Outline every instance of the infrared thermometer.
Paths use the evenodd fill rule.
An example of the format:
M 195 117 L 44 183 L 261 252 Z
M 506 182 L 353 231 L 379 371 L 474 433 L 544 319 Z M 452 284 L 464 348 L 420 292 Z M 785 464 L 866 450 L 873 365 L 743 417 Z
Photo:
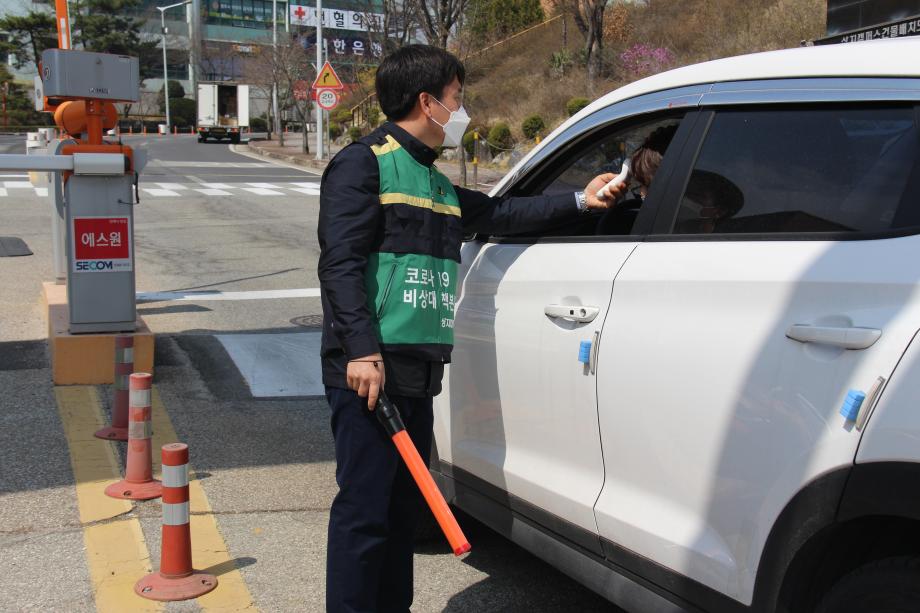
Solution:
M 604 187 L 597 191 L 596 196 L 600 199 L 605 198 L 604 192 L 607 191 L 609 196 L 609 189 L 616 187 L 625 183 L 629 176 L 630 169 L 628 160 L 623 162 L 620 173 L 613 179 L 604 186 Z

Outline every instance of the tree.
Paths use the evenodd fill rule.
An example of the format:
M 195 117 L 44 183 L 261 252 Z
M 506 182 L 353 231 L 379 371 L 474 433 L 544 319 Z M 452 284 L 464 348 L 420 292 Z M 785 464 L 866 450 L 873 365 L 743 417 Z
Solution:
M 170 108 L 171 122 L 180 127 L 191 125 L 195 125 L 197 118 L 197 105 L 194 100 L 187 98 L 170 98 Z
M 534 24 L 541 22 L 544 18 L 544 12 L 539 0 L 469 0 L 466 19 L 470 32 L 478 42 L 482 43 L 490 39 L 501 39 Z
M 0 88 L 6 88 L 6 124 L 15 126 L 34 125 L 52 125 L 51 114 L 35 111 L 32 98 L 24 88 L 13 81 L 13 77 L 4 63 L 0 63 Z
M 600 74 L 602 66 L 602 56 L 604 36 L 604 14 L 608 0 L 553 0 L 553 4 L 558 12 L 572 15 L 577 26 L 585 38 L 584 56 L 587 67 L 587 83 L 589 91 L 593 91 L 595 80 Z
M 169 97 L 171 105 L 174 99 L 185 99 L 186 93 L 183 87 L 179 81 L 168 80 Z M 157 96 L 157 102 L 162 112 L 165 112 L 165 107 L 164 88 L 161 87 Z
M 313 103 L 309 94 L 309 89 L 316 76 L 316 71 L 311 61 L 311 55 L 298 38 L 282 42 L 280 39 L 277 48 L 273 53 L 270 46 L 259 55 L 256 61 L 247 64 L 247 72 L 244 76 L 245 81 L 269 92 L 276 84 L 279 114 L 292 108 L 305 129 L 308 122 Z M 302 149 L 303 153 L 309 153 L 309 140 L 304 130 Z M 283 131 L 279 131 L 280 143 L 283 147 Z
M 446 49 L 451 33 L 466 9 L 469 0 L 414 0 L 417 4 L 415 12 L 418 16 L 418 20 L 429 43 Z
M 363 5 L 368 32 L 371 41 L 380 45 L 384 54 L 388 54 L 408 44 L 411 36 L 420 25 L 419 16 L 418 0 L 363 0 Z M 375 13 L 383 15 L 382 19 L 370 18 Z
M 158 60 L 157 43 L 153 41 L 142 41 L 139 32 L 145 20 L 136 16 L 136 12 L 142 5 L 142 0 L 77 0 L 71 3 L 71 10 L 74 43 L 89 51 L 126 55 L 139 58 L 141 78 L 147 78 L 162 68 Z
M 57 47 L 57 31 L 54 17 L 50 13 L 33 11 L 21 16 L 12 15 L 0 18 L 0 30 L 8 33 L 8 40 L 0 42 L 0 53 L 7 54 L 15 54 L 15 64 L 18 69 L 31 63 L 36 65 L 45 49 Z

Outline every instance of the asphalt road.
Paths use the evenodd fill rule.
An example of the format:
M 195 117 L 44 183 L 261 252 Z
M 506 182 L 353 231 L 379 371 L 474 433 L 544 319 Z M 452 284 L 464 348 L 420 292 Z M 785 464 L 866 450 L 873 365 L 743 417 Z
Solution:
M 220 530 L 258 609 L 265 611 L 319 611 L 323 609 L 325 532 L 329 505 L 335 493 L 333 452 L 326 403 L 316 386 L 316 363 L 303 355 L 316 349 L 320 308 L 316 290 L 318 174 L 272 164 L 233 152 L 227 144 L 199 144 L 194 137 L 125 137 L 127 144 L 146 147 L 150 160 L 140 180 L 140 203 L 135 210 L 136 266 L 140 313 L 157 336 L 155 382 L 179 438 L 190 446 L 193 467 L 209 499 Z M 11 188 L 0 199 L 0 234 L 22 237 L 36 255 L 0 259 L 0 472 L 0 574 L 14 581 L 0 583 L 0 609 L 91 610 L 93 600 L 86 574 L 67 449 L 54 405 L 40 298 L 41 281 L 51 278 L 47 203 L 29 188 Z M 595 612 L 616 610 L 598 596 L 469 518 L 460 517 L 474 552 L 458 561 L 439 540 L 421 545 L 416 557 L 416 612 L 461 611 Z M 160 505 L 155 501 L 135 505 L 153 561 L 158 559 Z M 22 151 L 22 137 L 0 136 L 0 153 Z M 173 604 L 166 610 L 198 610 L 194 604 Z

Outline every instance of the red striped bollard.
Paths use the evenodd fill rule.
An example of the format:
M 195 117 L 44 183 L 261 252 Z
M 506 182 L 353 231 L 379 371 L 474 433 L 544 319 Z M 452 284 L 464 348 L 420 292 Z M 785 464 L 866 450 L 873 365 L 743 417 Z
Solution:
M 163 492 L 162 502 L 163 510 L 160 570 L 144 577 L 135 584 L 135 592 L 142 597 L 159 601 L 176 601 L 196 598 L 217 588 L 218 580 L 213 575 L 194 570 L 192 563 L 189 506 L 188 465 L 189 457 L 188 446 L 183 443 L 173 443 L 162 446 Z
M 107 487 L 104 492 L 110 497 L 137 500 L 147 500 L 161 496 L 162 488 L 161 482 L 152 478 L 152 468 L 151 441 L 152 437 L 151 416 L 151 375 L 147 373 L 137 373 L 130 376 L 129 416 L 127 453 L 125 479 Z
M 129 379 L 133 371 L 133 356 L 134 336 L 120 336 L 115 338 L 115 388 L 111 422 L 111 426 L 101 429 L 94 434 L 97 438 L 124 441 L 128 440 L 128 421 Z

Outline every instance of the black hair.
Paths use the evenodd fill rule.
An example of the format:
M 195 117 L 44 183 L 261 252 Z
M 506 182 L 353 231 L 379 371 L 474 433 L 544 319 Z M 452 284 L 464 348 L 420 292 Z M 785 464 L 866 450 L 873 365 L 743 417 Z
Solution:
M 677 130 L 677 124 L 657 128 L 646 138 L 642 145 L 632 156 L 630 166 L 631 173 L 639 183 L 647 187 L 651 184 L 653 178 L 658 169 L 666 151 Z
M 452 54 L 442 49 L 430 45 L 413 44 L 401 48 L 384 58 L 376 73 L 375 86 L 378 102 L 383 113 L 392 121 L 397 121 L 406 117 L 413 109 L 420 93 L 427 93 L 440 99 L 445 88 L 456 78 L 463 84 L 465 79 L 465 69 L 460 60 Z

